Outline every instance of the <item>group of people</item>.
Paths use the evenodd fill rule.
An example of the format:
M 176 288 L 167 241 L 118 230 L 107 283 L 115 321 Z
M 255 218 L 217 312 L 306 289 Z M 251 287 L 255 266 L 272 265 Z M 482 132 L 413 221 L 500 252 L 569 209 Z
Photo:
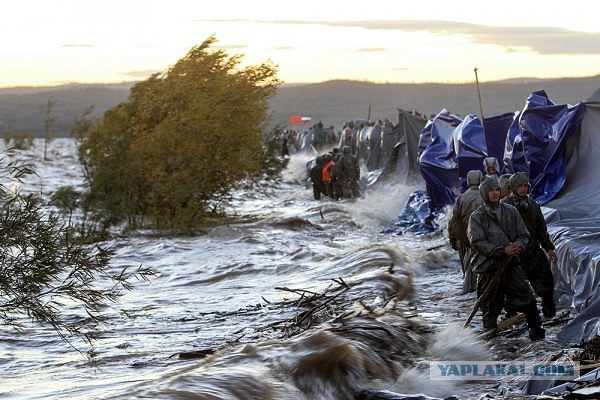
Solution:
M 481 302 L 484 329 L 492 334 L 497 333 L 497 321 L 504 308 L 507 319 L 523 311 L 529 330 L 529 336 L 532 341 L 544 339 L 545 335 L 533 290 L 542 299 L 542 313 L 547 318 L 555 317 L 556 311 L 554 296 L 554 282 L 549 261 L 555 262 L 557 258 L 539 203 L 528 195 L 530 186 L 527 173 L 519 172 L 512 175 L 498 175 L 500 169 L 497 161 L 493 156 L 484 160 L 485 177 L 480 170 L 469 171 L 467 178 L 468 189 L 457 197 L 448 226 L 450 245 L 459 253 L 464 275 L 463 293 L 477 291 L 478 298 L 487 293 Z M 498 280 L 497 271 L 504 271 Z
M 312 126 L 307 130 L 297 131 L 292 129 L 288 130 L 284 130 L 281 134 L 281 156 L 288 156 L 292 153 L 297 153 L 307 149 L 311 146 L 316 150 L 319 151 L 326 147 L 338 142 L 341 134 L 335 132 L 333 125 L 325 128 L 322 122 L 319 121 L 318 123 Z
M 334 148 L 331 152 L 327 153 L 316 158 L 315 164 L 310 170 L 310 176 L 312 183 L 314 199 L 320 199 L 322 194 L 333 199 L 347 198 L 351 199 L 360 197 L 360 192 L 358 183 L 360 178 L 360 170 L 357 158 L 353 155 L 349 146 L 344 146 L 341 155 L 338 148 Z

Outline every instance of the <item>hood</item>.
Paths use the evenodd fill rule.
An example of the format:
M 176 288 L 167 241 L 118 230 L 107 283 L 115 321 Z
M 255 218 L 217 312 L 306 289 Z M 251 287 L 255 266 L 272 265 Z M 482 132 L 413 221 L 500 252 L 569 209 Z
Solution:
M 510 188 L 515 195 L 516 195 L 517 187 L 521 185 L 530 185 L 527 173 L 523 172 L 517 172 L 511 176 L 509 182 Z
M 494 176 L 490 177 L 485 177 L 481 183 L 480 186 L 480 192 L 482 197 L 484 201 L 487 206 L 491 206 L 494 204 L 498 204 L 496 203 L 491 203 L 489 199 L 488 193 L 491 188 L 496 187 L 500 188 L 500 185 L 497 178 Z
M 502 174 L 498 179 L 501 189 L 505 190 L 510 188 L 509 183 L 509 182 L 511 175 L 509 174 Z
M 496 158 L 494 157 L 487 157 L 489 158 L 485 158 L 483 162 L 484 169 L 487 171 L 487 168 L 490 167 L 494 167 L 497 172 L 499 173 L 500 171 L 500 166 Z
M 342 150 L 342 154 L 345 155 L 350 155 L 351 153 L 351 147 L 349 146 L 344 146 Z
M 476 187 L 480 184 L 483 177 L 482 171 L 478 170 L 472 170 L 467 173 L 467 183 L 468 187 Z

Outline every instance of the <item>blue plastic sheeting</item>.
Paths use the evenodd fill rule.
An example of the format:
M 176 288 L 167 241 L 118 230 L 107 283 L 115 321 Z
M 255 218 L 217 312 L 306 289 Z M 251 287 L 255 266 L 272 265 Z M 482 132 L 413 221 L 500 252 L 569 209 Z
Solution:
M 500 174 L 505 173 L 505 168 L 502 162 L 504 155 L 506 139 L 509 129 L 516 119 L 515 117 L 519 113 L 506 113 L 501 115 L 485 118 L 483 122 L 487 157 L 494 157 L 499 161 L 501 168 Z
M 435 231 L 440 226 L 434 221 L 442 215 L 438 214 L 431 215 L 430 202 L 426 195 L 425 191 L 419 190 L 411 193 L 405 204 L 402 212 L 399 216 L 397 221 L 392 228 L 384 229 L 382 233 L 401 235 L 408 232 L 418 234 L 427 234 Z
M 456 155 L 460 185 L 463 192 L 467 189 L 466 176 L 470 170 L 480 170 L 485 173 L 483 170 L 483 160 L 486 156 L 486 145 L 484 131 L 480 121 L 475 115 L 468 115 L 456 128 L 453 135 L 454 147 Z
M 462 192 L 467 189 L 466 180 L 467 173 L 471 170 L 479 170 L 486 173 L 483 167 L 483 160 L 487 157 L 495 157 L 500 161 L 503 157 L 505 144 L 508 130 L 513 122 L 515 114 L 511 113 L 504 114 L 484 119 L 483 128 L 479 118 L 473 114 L 466 116 L 460 125 L 456 127 L 453 135 L 454 145 L 458 167 L 459 178 Z M 504 173 L 504 168 L 501 167 L 500 173 Z
M 419 145 L 419 167 L 426 184 L 427 194 L 431 202 L 432 211 L 441 211 L 447 205 L 454 203 L 455 196 L 459 191 L 459 177 L 453 141 L 453 134 L 455 129 L 463 120 L 444 109 L 432 120 L 428 122 L 420 136 Z
M 505 172 L 509 173 L 524 172 L 528 173 L 528 166 L 523 143 L 523 140 L 519 126 L 520 120 L 520 112 L 518 112 L 509 128 L 507 134 L 503 159 L 504 162 Z
M 373 171 L 368 172 L 362 175 L 359 182 L 359 186 L 362 191 L 370 190 L 371 189 L 377 187 L 380 182 L 380 178 L 384 169 L 378 169 Z
M 438 211 L 453 203 L 457 187 L 466 188 L 466 175 L 469 170 L 478 169 L 483 171 L 482 162 L 485 157 L 495 157 L 499 160 L 504 160 L 505 167 L 501 167 L 501 172 L 527 172 L 531 183 L 531 195 L 542 205 L 554 198 L 564 185 L 566 173 L 566 140 L 579 132 L 584 111 L 584 103 L 574 106 L 553 104 L 544 91 L 540 90 L 529 95 L 522 113 L 509 113 L 484 119 L 483 126 L 476 115 L 468 115 L 464 120 L 443 110 L 424 129 L 421 135 L 419 145 L 419 164 L 421 173 L 426 183 L 427 192 L 430 197 L 433 210 Z
M 544 204 L 553 198 L 564 185 L 566 173 L 566 140 L 576 134 L 583 118 L 584 107 L 582 103 L 575 106 L 565 105 L 554 105 L 542 89 L 531 94 L 527 100 L 525 107 L 520 117 L 520 127 L 529 168 L 529 176 L 531 184 L 531 194 L 540 204 Z
M 580 133 L 568 141 L 567 148 L 568 160 L 566 170 L 566 181 L 562 189 L 555 198 L 545 204 L 543 209 L 551 238 L 556 248 L 558 263 L 553 265 L 553 271 L 557 292 L 562 295 L 566 295 L 571 302 L 571 308 L 577 316 L 557 335 L 562 339 L 577 343 L 587 340 L 600 334 L 600 179 L 598 179 L 598 165 L 600 149 L 600 102 L 586 104 Z

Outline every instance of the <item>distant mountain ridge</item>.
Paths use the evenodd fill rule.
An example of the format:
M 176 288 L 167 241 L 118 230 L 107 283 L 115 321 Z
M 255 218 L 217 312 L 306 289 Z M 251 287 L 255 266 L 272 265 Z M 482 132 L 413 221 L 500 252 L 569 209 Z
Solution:
M 472 83 L 453 84 L 435 83 L 412 84 L 408 83 L 389 83 L 383 84 L 357 81 L 335 80 L 321 83 L 291 87 L 281 87 L 271 102 L 273 113 L 273 122 L 285 125 L 289 124 L 289 115 L 300 115 L 312 117 L 313 121 L 322 121 L 326 124 L 332 124 L 337 128 L 345 121 L 361 118 L 367 118 L 369 106 L 371 104 L 371 119 L 389 119 L 397 122 L 397 108 L 408 110 L 416 110 L 426 115 L 436 114 L 444 108 L 461 115 L 479 114 L 476 86 Z M 591 77 L 550 79 L 518 78 L 505 81 L 489 82 L 480 84 L 484 115 L 489 116 L 521 110 L 529 94 L 534 91 L 544 89 L 555 103 L 564 103 L 575 104 L 588 98 L 600 87 L 600 75 Z
M 282 85 L 270 102 L 271 110 L 271 127 L 276 124 L 289 125 L 289 115 L 311 116 L 314 122 L 319 121 L 340 128 L 342 123 L 350 119 L 366 118 L 370 104 L 372 119 L 389 119 L 397 122 L 397 108 L 416 110 L 427 115 L 438 113 L 443 108 L 461 115 L 479 112 L 475 85 L 471 83 L 452 84 L 442 83 L 378 83 L 344 80 L 335 80 L 319 83 Z M 0 133 L 29 131 L 39 136 L 43 136 L 44 112 L 48 98 L 52 97 L 55 103 L 54 114 L 57 118 L 55 125 L 56 136 L 68 136 L 73 121 L 90 105 L 96 105 L 95 116 L 101 116 L 105 110 L 127 100 L 130 88 L 137 82 L 123 82 L 107 84 L 69 84 L 51 87 L 20 87 L 0 89 Z M 600 87 L 600 75 L 590 77 L 576 78 L 542 79 L 525 77 L 481 84 L 481 92 L 485 116 L 491 116 L 522 109 L 526 98 L 532 91 L 544 89 L 555 103 L 575 103 L 585 100 Z

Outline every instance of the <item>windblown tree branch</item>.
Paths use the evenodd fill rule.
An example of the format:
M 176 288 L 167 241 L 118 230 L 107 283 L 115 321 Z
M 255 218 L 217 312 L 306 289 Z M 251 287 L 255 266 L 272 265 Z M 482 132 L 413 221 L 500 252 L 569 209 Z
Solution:
M 127 268 L 113 272 L 109 265 L 114 250 L 96 245 L 87 245 L 85 236 L 73 234 L 72 207 L 67 219 L 56 213 L 51 212 L 43 199 L 33 194 L 23 196 L 12 192 L 2 183 L 0 187 L 0 323 L 20 328 L 27 317 L 40 324 L 50 324 L 64 339 L 66 334 L 73 334 L 89 341 L 90 337 L 85 325 L 103 321 L 105 317 L 103 310 L 108 306 L 117 302 L 124 292 L 132 288 L 132 281 L 136 279 L 147 280 L 154 272 L 147 267 Z M 17 182 L 34 172 L 28 166 L 12 161 L 4 166 L 0 182 Z M 72 312 L 80 313 L 84 317 L 77 320 L 64 318 L 64 311 L 68 308 Z M 66 206 L 75 207 L 76 203 L 71 197 Z

